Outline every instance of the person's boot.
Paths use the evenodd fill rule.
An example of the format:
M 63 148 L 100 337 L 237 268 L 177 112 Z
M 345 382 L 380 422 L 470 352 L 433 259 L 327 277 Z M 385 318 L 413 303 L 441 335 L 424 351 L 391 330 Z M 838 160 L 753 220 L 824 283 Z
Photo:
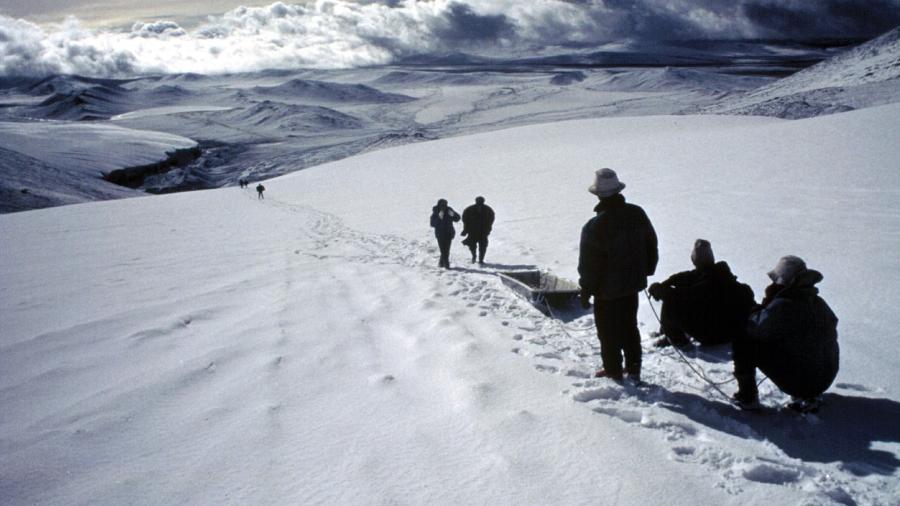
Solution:
M 801 414 L 818 412 L 823 400 L 821 396 L 818 397 L 802 398 L 793 397 L 791 402 L 786 405 L 786 407 Z
M 623 374 L 620 372 L 615 372 L 609 371 L 605 369 L 598 369 L 594 374 L 594 378 L 607 378 L 611 379 L 615 381 L 621 381 L 623 378 Z
M 681 349 L 687 348 L 691 346 L 690 340 L 685 336 L 679 336 L 673 337 L 662 334 L 658 340 L 654 342 L 654 346 L 658 348 L 667 347 L 673 345 Z
M 629 380 L 631 380 L 635 385 L 639 386 L 646 385 L 641 379 L 641 369 L 640 365 L 630 365 L 632 366 L 627 366 L 625 372 Z
M 761 409 L 758 396 L 758 390 L 754 373 L 748 374 L 734 374 L 738 384 L 738 391 L 732 396 L 732 400 L 740 409 L 748 411 L 757 411 Z

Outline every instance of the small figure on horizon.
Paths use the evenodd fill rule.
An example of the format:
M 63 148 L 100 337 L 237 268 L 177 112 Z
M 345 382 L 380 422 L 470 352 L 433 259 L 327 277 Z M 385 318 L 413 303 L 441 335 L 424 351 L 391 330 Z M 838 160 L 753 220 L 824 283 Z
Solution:
M 239 184 L 241 188 L 247 188 L 249 185 L 249 181 L 246 181 L 248 180 L 242 178 L 242 179 L 239 180 Z
M 256 186 L 256 190 L 258 193 L 258 199 L 264 199 L 263 191 L 264 193 L 265 189 L 265 188 L 261 183 Z
M 821 402 L 821 396 L 833 382 L 839 369 L 839 350 L 837 331 L 838 319 L 828 305 L 819 295 L 816 286 L 824 277 L 819 271 L 808 269 L 802 258 L 785 255 L 768 275 L 772 282 L 767 288 L 761 305 L 753 311 L 748 319 L 746 333 L 733 341 L 734 375 L 738 384 L 738 391 L 732 397 L 742 409 L 759 409 L 759 401 L 755 373 L 758 368 L 780 389 L 794 398 L 788 407 L 800 411 L 814 411 Z
M 627 203 L 620 193 L 626 186 L 620 182 L 614 170 L 604 168 L 596 171 L 595 180 L 588 190 L 601 200 L 594 209 L 596 215 L 582 228 L 578 269 L 581 289 L 580 302 L 586 310 L 590 305 L 590 298 L 594 297 L 594 317 L 601 348 L 602 369 L 595 372 L 595 377 L 606 377 L 616 380 L 623 379 L 623 353 L 625 364 L 624 372 L 635 382 L 640 382 L 642 354 L 637 318 L 639 292 L 647 287 L 647 277 L 654 273 L 658 262 L 657 237 L 654 229 L 644 210 L 638 206 Z
M 748 285 L 738 282 L 725 261 L 716 262 L 710 242 L 697 238 L 690 257 L 695 269 L 674 274 L 664 281 L 651 284 L 648 290 L 650 296 L 657 300 L 662 300 L 660 338 L 655 343 L 656 348 L 674 345 L 680 347 L 689 346 L 691 336 L 702 345 L 714 345 L 728 343 L 743 332 L 748 317 L 755 304 L 753 291 Z
M 469 248 L 472 256 L 471 262 L 476 263 L 476 249 L 477 247 L 478 256 L 477 260 L 480 265 L 484 264 L 485 253 L 488 246 L 488 237 L 492 230 L 492 226 L 495 219 L 495 214 L 492 208 L 486 205 L 484 197 L 478 196 L 475 200 L 475 204 L 467 207 L 462 214 L 463 230 L 460 235 L 467 238 L 462 242 Z
M 435 236 L 437 240 L 440 252 L 439 267 L 450 269 L 449 258 L 449 254 L 452 241 L 455 236 L 455 229 L 453 223 L 461 220 L 460 215 L 453 210 L 445 199 L 439 199 L 434 207 L 430 220 L 430 224 L 434 229 Z

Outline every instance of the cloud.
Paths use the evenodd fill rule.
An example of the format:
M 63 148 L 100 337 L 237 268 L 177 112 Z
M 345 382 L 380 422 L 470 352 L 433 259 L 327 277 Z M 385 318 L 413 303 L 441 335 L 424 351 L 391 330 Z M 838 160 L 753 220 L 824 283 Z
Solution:
M 300 0 L 296 4 L 276 2 L 264 7 L 240 7 L 210 18 L 195 28 L 185 29 L 176 21 L 135 21 L 129 30 L 85 29 L 74 18 L 57 25 L 42 26 L 0 15 L 0 74 L 42 75 L 60 73 L 107 76 L 143 73 L 189 72 L 216 73 L 304 67 L 336 68 L 384 64 L 403 56 L 425 52 L 466 51 L 482 53 L 565 44 L 591 45 L 614 40 L 761 37 L 870 37 L 900 24 L 900 0 L 643 0 L 344 0 Z
M 788 1 L 762 0 L 744 2 L 740 7 L 741 14 L 751 21 L 761 36 L 779 37 L 787 33 L 797 38 L 870 37 L 900 25 L 900 0 L 869 0 L 865 2 L 849 0 L 819 0 L 812 2 L 797 0 Z

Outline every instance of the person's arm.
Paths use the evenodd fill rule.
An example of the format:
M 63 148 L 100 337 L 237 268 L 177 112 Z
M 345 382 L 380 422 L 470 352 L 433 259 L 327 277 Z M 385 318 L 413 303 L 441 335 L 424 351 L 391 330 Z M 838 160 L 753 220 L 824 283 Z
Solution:
M 492 226 L 495 220 L 495 214 L 491 207 L 486 207 L 487 217 L 486 215 L 485 231 L 485 235 L 489 235 L 492 230 Z
M 452 208 L 448 207 L 448 212 L 453 222 L 459 222 L 461 218 L 461 216 L 455 211 Z
M 658 245 L 658 239 L 655 230 L 645 212 L 644 215 L 646 240 L 648 266 L 647 267 L 648 276 L 654 275 L 659 260 Z
M 798 311 L 797 302 L 783 298 L 778 298 L 766 307 L 760 307 L 749 316 L 747 329 L 748 334 L 752 339 L 771 342 L 792 339 L 799 335 L 803 326 L 802 314 Z

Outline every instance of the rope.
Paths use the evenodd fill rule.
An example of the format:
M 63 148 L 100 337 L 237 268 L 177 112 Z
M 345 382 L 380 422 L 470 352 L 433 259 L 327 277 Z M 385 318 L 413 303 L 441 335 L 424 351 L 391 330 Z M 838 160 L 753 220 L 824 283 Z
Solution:
M 543 295 L 539 295 L 538 299 L 543 302 L 551 318 L 555 321 L 557 326 L 561 329 L 566 336 L 575 341 L 581 342 L 583 345 L 587 345 L 591 349 L 595 348 L 593 340 L 589 341 L 576 337 L 571 334 L 558 316 L 554 312 L 548 300 Z
M 718 383 L 709 378 L 702 369 L 692 363 L 671 340 L 667 334 L 665 338 L 676 352 L 678 357 L 695 375 L 708 384 L 731 404 L 738 405 L 733 399 L 720 388 L 721 385 L 731 382 L 733 379 Z M 647 290 L 643 290 L 650 305 L 652 311 L 657 321 L 662 325 L 661 320 L 654 306 Z M 765 377 L 760 383 L 765 380 Z

